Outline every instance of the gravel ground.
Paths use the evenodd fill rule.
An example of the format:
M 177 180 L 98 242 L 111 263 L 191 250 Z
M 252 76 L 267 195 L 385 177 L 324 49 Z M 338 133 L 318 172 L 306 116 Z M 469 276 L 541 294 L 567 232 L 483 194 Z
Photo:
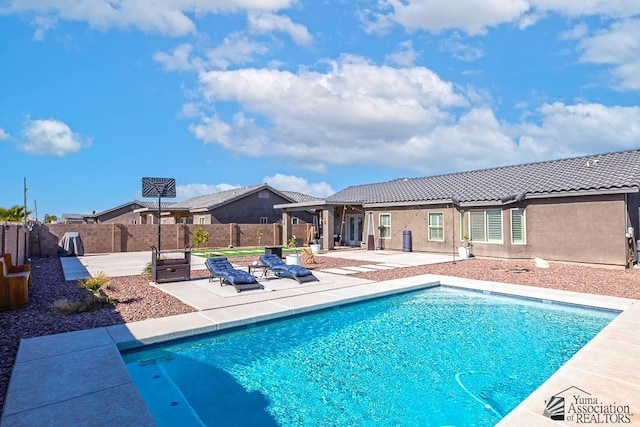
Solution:
M 53 310 L 54 302 L 61 299 L 78 300 L 87 292 L 80 289 L 75 281 L 65 282 L 60 262 L 58 258 L 36 258 L 31 261 L 32 275 L 29 303 L 22 309 L 0 313 L 0 401 L 2 410 L 12 368 L 16 355 L 20 339 L 118 324 L 190 312 L 195 310 L 176 299 L 148 285 L 148 280 L 141 276 L 118 277 L 109 279 L 112 290 L 106 293 L 117 301 L 114 306 L 78 314 L 60 314 Z M 379 281 L 430 273 L 575 291 L 640 299 L 640 270 L 609 269 L 560 264 L 551 264 L 550 269 L 537 269 L 532 261 L 504 261 L 480 259 L 471 259 L 462 262 L 399 268 L 369 273 L 360 273 L 353 276 Z M 318 256 L 316 264 L 307 266 L 312 269 L 319 269 L 359 265 L 369 263 L 337 258 Z M 259 258 L 254 256 L 233 258 L 232 263 L 246 266 Z M 205 270 L 193 272 L 193 277 L 207 277 Z

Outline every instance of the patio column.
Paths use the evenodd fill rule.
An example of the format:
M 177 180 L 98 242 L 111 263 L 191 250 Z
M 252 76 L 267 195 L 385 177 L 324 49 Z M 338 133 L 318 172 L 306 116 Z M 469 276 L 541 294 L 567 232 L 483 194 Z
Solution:
M 286 246 L 292 234 L 292 214 L 288 211 L 284 211 L 282 215 L 282 237 L 283 245 Z
M 329 206 L 322 210 L 322 226 L 323 230 L 322 235 L 322 248 L 330 250 L 334 249 L 334 229 L 335 227 L 334 222 L 335 214 L 335 210 L 334 206 Z

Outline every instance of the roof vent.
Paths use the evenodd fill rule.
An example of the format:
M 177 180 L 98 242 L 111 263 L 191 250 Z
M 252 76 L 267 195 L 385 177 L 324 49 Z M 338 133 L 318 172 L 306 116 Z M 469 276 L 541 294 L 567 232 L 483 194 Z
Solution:
M 589 168 L 598 164 L 599 164 L 600 160 L 598 159 L 594 159 L 592 160 L 587 160 L 586 165 L 587 168 Z

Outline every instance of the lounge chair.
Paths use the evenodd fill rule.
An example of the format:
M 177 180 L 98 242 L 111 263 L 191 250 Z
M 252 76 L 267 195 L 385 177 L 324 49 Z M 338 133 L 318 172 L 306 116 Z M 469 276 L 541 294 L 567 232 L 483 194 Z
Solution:
M 210 257 L 205 260 L 205 264 L 209 272 L 209 280 L 210 282 L 217 278 L 219 279 L 221 285 L 230 284 L 239 292 L 246 290 L 260 289 L 264 289 L 263 285 L 260 284 L 254 276 L 242 270 L 235 269 L 231 264 L 226 257 Z
M 286 277 L 294 279 L 300 283 L 304 283 L 318 280 L 309 269 L 298 265 L 288 265 L 283 262 L 281 258 L 273 254 L 268 255 L 261 255 L 260 259 L 263 264 L 278 277 Z

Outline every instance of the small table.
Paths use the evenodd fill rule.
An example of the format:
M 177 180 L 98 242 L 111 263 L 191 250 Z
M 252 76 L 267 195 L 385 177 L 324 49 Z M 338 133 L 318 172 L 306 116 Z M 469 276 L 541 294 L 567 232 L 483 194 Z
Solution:
M 248 266 L 248 270 L 249 274 L 251 274 L 255 276 L 254 271 L 258 270 L 262 270 L 262 272 L 259 278 L 266 278 L 269 270 L 267 265 L 261 264 L 252 264 Z
M 283 247 L 281 246 L 265 246 L 265 255 L 269 255 L 272 254 L 276 255 L 280 258 L 282 258 L 282 253 Z

